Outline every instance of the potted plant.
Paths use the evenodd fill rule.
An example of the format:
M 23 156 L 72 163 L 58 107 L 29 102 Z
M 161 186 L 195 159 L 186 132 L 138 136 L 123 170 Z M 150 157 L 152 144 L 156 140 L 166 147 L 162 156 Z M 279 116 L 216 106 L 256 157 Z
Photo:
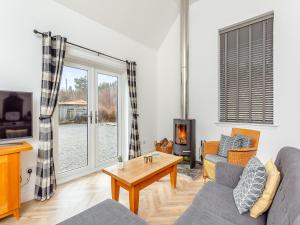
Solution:
M 123 159 L 121 155 L 120 155 L 117 157 L 118 161 L 118 169 L 123 169 L 124 168 L 124 164 Z

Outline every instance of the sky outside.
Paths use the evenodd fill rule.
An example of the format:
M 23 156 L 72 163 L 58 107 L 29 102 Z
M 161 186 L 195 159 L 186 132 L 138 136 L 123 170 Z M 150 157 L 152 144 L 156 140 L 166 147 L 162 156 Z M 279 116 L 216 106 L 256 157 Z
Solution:
M 66 82 L 69 89 L 70 85 L 74 90 L 74 84 L 75 86 L 74 79 L 76 78 L 83 77 L 87 77 L 88 72 L 85 70 L 72 67 L 64 66 L 63 69 L 62 77 L 61 82 L 61 86 L 60 84 L 61 89 L 65 89 L 66 87 Z M 115 77 L 107 75 L 101 75 L 98 81 L 100 83 L 112 83 L 116 81 L 117 81 L 117 77 Z

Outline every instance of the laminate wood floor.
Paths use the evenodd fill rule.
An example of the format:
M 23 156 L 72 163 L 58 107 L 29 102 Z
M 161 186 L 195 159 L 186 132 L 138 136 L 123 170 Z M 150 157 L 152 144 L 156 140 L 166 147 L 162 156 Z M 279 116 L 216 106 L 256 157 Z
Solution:
M 53 198 L 44 202 L 32 201 L 22 204 L 21 209 L 21 218 L 17 221 L 12 217 L 10 217 L 0 220 L 0 225 L 54 225 L 104 200 L 111 197 L 110 184 L 110 177 L 102 173 L 95 173 L 90 175 L 58 186 L 57 191 Z M 177 188 L 173 190 L 170 186 L 169 175 L 159 181 L 152 184 L 140 192 L 139 215 L 141 217 L 151 225 L 170 225 L 174 223 L 176 219 L 180 216 L 191 203 L 195 195 L 203 185 L 203 179 L 192 180 L 178 174 L 177 183 Z M 121 188 L 120 195 L 120 203 L 128 207 L 129 203 L 128 198 L 128 192 Z

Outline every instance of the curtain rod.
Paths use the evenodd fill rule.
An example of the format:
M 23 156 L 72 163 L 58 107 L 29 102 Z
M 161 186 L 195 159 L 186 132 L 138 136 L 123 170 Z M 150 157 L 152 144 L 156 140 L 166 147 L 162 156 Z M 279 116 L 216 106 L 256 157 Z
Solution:
M 66 41 L 67 44 L 83 49 L 97 54 L 99 56 L 103 56 L 114 59 L 115 60 L 120 61 L 126 63 L 130 61 L 126 60 L 125 60 L 115 57 L 109 55 L 101 52 L 99 52 L 95 50 L 82 46 L 79 45 L 68 41 Z M 46 34 L 38 31 L 35 29 L 34 28 L 33 33 L 42 35 L 43 36 L 47 35 Z M 134 64 L 136 65 L 135 61 Z

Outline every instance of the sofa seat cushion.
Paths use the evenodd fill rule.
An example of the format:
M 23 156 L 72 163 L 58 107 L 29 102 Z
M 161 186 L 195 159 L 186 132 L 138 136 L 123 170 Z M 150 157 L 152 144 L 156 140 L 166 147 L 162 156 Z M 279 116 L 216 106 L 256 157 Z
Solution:
M 196 196 L 192 204 L 176 222 L 175 225 L 237 225 L 266 225 L 266 215 L 264 214 L 256 219 L 250 217 L 249 213 L 239 214 L 234 202 L 233 195 L 233 189 L 214 182 L 207 182 L 204 186 L 199 192 Z
M 137 216 L 129 211 L 129 210 L 119 203 L 112 200 L 108 199 L 70 218 L 58 224 L 59 225 L 126 225 L 147 225 L 147 223 Z

